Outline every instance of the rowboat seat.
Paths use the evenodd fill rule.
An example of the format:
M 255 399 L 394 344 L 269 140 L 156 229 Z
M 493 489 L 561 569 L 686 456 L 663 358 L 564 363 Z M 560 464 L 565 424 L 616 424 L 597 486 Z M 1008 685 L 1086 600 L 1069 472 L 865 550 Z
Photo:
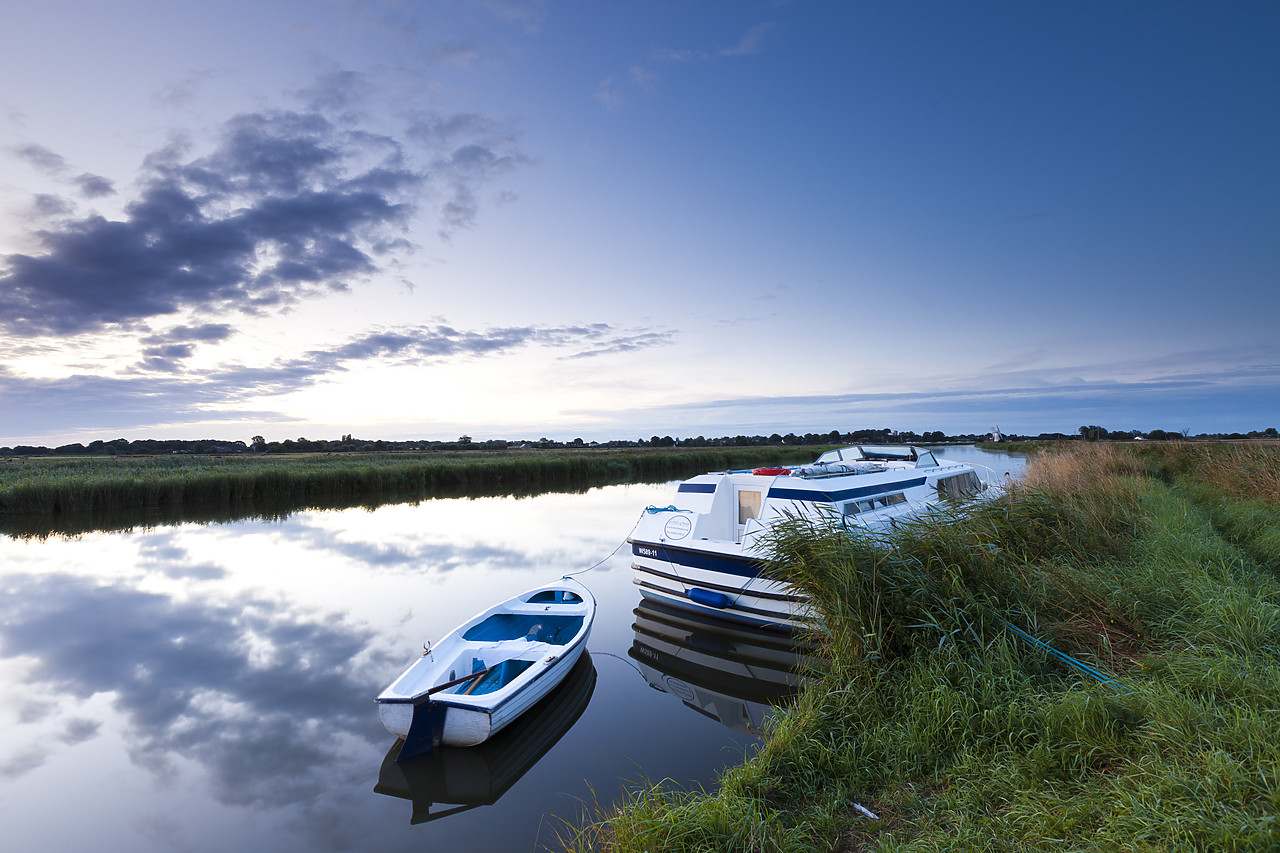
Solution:
M 525 638 L 535 642 L 544 642 L 555 645 L 562 645 L 577 634 L 583 622 L 584 616 L 535 614 L 496 613 L 463 633 L 463 639 L 469 641 L 490 642 Z

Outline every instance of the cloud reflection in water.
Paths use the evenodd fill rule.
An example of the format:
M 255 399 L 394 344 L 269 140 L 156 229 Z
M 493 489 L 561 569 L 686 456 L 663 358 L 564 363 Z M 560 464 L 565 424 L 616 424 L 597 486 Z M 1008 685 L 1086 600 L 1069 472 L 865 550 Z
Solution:
M 276 604 L 246 596 L 223 603 L 187 600 L 61 575 L 20 575 L 7 578 L 8 594 L 0 605 L 0 639 L 7 655 L 31 657 L 40 663 L 31 671 L 47 695 L 74 705 L 96 693 L 109 693 L 130 726 L 124 735 L 136 762 L 160 771 L 174 754 L 200 763 L 209 772 L 217 800 L 231 804 L 277 804 L 311 798 L 326 787 L 325 778 L 342 758 L 335 748 L 348 738 L 374 743 L 379 731 L 369 709 L 370 684 L 352 669 L 352 661 L 366 656 L 373 632 L 349 625 L 309 621 L 278 611 Z M 76 718 L 66 724 L 64 740 L 71 745 L 92 737 L 100 723 Z M 25 766 L 6 766 L 9 775 L 39 766 L 28 761 Z

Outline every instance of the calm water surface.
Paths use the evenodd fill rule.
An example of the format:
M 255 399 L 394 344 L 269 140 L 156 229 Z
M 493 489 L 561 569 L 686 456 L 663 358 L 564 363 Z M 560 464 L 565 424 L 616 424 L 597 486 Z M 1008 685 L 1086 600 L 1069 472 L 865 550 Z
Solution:
M 550 842 L 562 819 L 576 820 L 584 802 L 610 803 L 633 782 L 666 778 L 681 784 L 706 784 L 753 750 L 766 703 L 784 694 L 777 662 L 786 649 L 713 633 L 639 608 L 622 542 L 645 505 L 670 503 L 673 486 L 631 485 L 525 498 L 444 499 L 379 508 L 299 513 L 282 521 L 177 526 L 33 541 L 0 539 L 0 816 L 5 843 L 49 850 L 140 851 L 449 850 L 529 850 Z M 373 697 L 431 641 L 497 600 L 598 562 L 600 566 L 580 576 L 600 602 L 587 661 L 555 696 L 501 743 L 400 768 L 385 760 L 395 741 L 378 723 Z M 1010 457 L 988 455 L 1002 474 Z

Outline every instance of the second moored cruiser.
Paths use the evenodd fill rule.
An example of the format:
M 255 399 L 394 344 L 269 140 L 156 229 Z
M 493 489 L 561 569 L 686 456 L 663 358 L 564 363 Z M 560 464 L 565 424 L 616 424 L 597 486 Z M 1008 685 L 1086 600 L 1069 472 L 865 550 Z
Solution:
M 914 447 L 879 447 L 853 446 L 825 452 L 813 465 L 708 473 L 680 483 L 674 505 L 646 511 L 630 535 L 635 581 L 644 597 L 671 605 L 764 626 L 783 628 L 803 627 L 808 621 L 806 601 L 788 586 L 759 575 L 767 555 L 762 544 L 772 525 L 786 518 L 837 519 L 847 526 L 875 532 L 948 499 L 991 494 L 992 483 L 980 477 L 976 465 L 937 458 L 931 450 Z

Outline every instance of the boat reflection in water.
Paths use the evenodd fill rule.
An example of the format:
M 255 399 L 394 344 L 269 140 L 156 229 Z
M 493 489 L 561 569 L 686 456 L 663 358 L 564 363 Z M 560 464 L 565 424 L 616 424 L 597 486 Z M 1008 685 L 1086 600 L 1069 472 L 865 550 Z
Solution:
M 466 748 L 436 748 L 431 752 L 396 762 L 403 740 L 396 740 L 382 764 L 374 792 L 410 800 L 412 804 L 411 824 L 423 823 L 480 806 L 493 804 L 547 753 L 582 715 L 594 691 L 597 675 L 589 653 L 585 651 L 559 686 L 497 735 L 480 745 Z M 430 808 L 437 803 L 454 806 L 432 814 Z
M 679 698 L 686 706 L 735 730 L 760 736 L 774 707 L 788 705 L 800 690 L 802 672 L 817 661 L 815 645 L 792 634 L 759 629 L 745 624 L 721 620 L 643 599 L 635 610 L 634 641 L 629 653 L 651 686 Z

